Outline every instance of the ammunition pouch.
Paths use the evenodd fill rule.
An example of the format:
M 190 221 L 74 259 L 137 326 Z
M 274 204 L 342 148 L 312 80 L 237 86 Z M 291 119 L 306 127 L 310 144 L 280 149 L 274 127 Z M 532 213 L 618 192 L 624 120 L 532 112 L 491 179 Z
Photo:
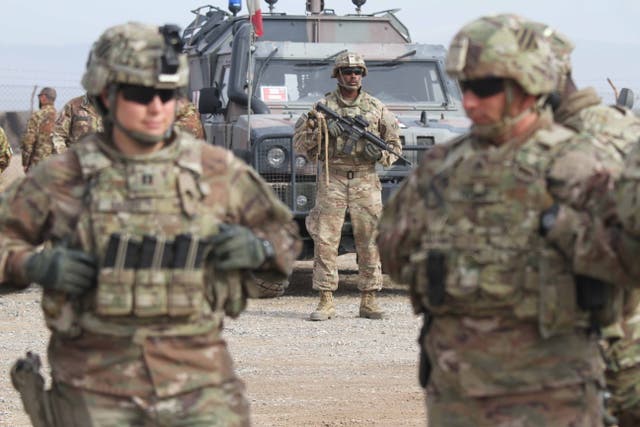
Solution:
M 429 303 L 431 306 L 436 307 L 442 305 L 444 301 L 446 289 L 446 279 L 447 275 L 446 260 L 446 255 L 442 252 L 438 250 L 429 250 L 427 257 L 427 261 L 428 297 Z
M 15 362 L 11 369 L 11 378 L 14 388 L 19 392 L 23 405 L 25 411 L 28 415 L 32 425 L 35 427 L 54 427 L 53 418 L 50 404 L 47 393 L 44 388 L 45 381 L 40 373 L 41 363 L 40 358 L 36 353 L 27 352 L 26 357 L 22 358 Z
M 180 234 L 173 240 L 167 240 L 146 234 L 140 239 L 115 233 L 110 236 L 99 276 L 96 297 L 96 310 L 98 314 L 106 316 L 124 316 L 133 314 L 137 317 L 146 317 L 167 315 L 171 317 L 188 316 L 200 310 L 203 297 L 205 296 L 203 266 L 203 261 L 210 246 L 210 242 L 188 234 Z

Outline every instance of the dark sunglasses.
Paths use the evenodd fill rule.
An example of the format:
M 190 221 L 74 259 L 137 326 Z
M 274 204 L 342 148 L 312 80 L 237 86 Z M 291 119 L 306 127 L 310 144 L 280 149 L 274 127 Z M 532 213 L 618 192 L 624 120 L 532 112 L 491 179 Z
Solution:
M 175 89 L 158 89 L 151 87 L 136 85 L 129 85 L 125 84 L 120 86 L 120 91 L 125 100 L 145 105 L 150 103 L 157 95 L 163 103 L 165 103 L 175 98 L 177 93 Z
M 346 67 L 340 69 L 340 73 L 343 75 L 349 75 L 353 74 L 358 75 L 362 75 L 364 72 L 363 68 L 357 67 Z
M 500 78 L 488 78 L 484 79 L 460 81 L 460 85 L 464 94 L 468 90 L 480 98 L 486 98 L 498 94 L 504 90 L 504 79 Z

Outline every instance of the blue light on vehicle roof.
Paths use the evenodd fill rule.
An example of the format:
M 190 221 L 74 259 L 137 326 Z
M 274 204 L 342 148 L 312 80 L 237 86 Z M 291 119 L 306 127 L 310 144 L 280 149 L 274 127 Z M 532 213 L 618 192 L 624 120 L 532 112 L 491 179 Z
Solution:
M 232 7 L 234 9 L 240 10 L 242 7 L 242 1 L 240 0 L 229 0 L 228 6 L 231 11 Z

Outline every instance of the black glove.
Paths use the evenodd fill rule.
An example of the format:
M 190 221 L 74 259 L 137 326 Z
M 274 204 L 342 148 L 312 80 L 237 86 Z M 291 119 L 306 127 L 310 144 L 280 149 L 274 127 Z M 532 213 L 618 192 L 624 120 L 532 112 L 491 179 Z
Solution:
M 44 288 L 68 293 L 74 295 L 80 295 L 96 285 L 97 271 L 97 264 L 94 257 L 82 251 L 59 247 L 52 249 L 45 249 L 30 256 L 25 263 L 25 274 L 29 281 L 36 283 Z
M 368 160 L 377 161 L 382 157 L 382 150 L 378 147 L 374 145 L 371 143 L 367 143 L 364 148 L 364 154 Z
M 329 135 L 334 138 L 338 138 L 344 131 L 344 129 L 338 120 L 333 119 L 329 119 L 328 121 L 327 119 L 327 130 Z
M 265 261 L 273 256 L 273 250 L 270 241 L 258 238 L 251 230 L 243 226 L 234 224 L 221 224 L 219 228 L 219 233 L 211 238 L 212 247 L 209 258 L 217 269 L 224 270 L 251 269 L 255 269 L 261 266 Z

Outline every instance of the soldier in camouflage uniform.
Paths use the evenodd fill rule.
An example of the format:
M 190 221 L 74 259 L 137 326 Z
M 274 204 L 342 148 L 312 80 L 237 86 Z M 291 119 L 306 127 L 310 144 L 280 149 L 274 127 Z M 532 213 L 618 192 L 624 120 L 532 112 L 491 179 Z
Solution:
M 56 121 L 54 130 L 52 134 L 52 144 L 56 153 L 64 152 L 71 145 L 76 143 L 84 136 L 91 133 L 103 132 L 102 119 L 86 93 L 85 94 L 74 98 L 67 102 L 60 113 Z
M 46 407 L 48 411 L 30 411 L 31 418 L 41 415 L 46 426 L 100 426 L 149 425 L 176 426 L 249 426 L 249 414 L 243 383 L 236 377 L 222 331 L 224 314 L 237 317 L 244 308 L 255 276 L 280 281 L 288 276 L 301 245 L 293 217 L 254 170 L 224 149 L 206 144 L 173 127 L 178 91 L 188 83 L 187 59 L 181 52 L 179 27 L 130 23 L 107 29 L 95 44 L 82 83 L 102 116 L 105 132 L 86 137 L 63 153 L 42 163 L 4 193 L 0 213 L 0 282 L 26 286 L 34 282 L 43 287 L 42 307 L 51 336 L 48 352 L 53 388 L 39 396 L 41 406 L 35 406 L 27 384 L 30 358 L 15 365 L 11 374 L 27 408 Z M 51 242 L 41 252 L 36 248 L 44 242 Z
M 570 55 L 574 46 L 568 38 L 547 25 L 533 22 L 532 27 L 549 40 L 556 58 L 555 64 L 559 75 L 558 93 L 554 103 L 554 117 L 556 121 L 578 132 L 585 132 L 592 136 L 618 160 L 621 169 L 626 155 L 637 145 L 640 138 L 640 120 L 629 110 L 616 105 L 610 106 L 603 105 L 593 88 L 589 88 L 578 90 L 572 78 L 572 70 Z M 633 289 L 625 289 L 624 296 L 623 318 L 603 329 L 603 344 L 607 368 L 605 372 L 607 386 L 611 393 L 609 404 L 610 410 L 618 419 L 620 427 L 640 426 L 640 291 Z M 610 271 L 607 267 L 603 275 L 603 279 L 610 279 Z M 619 178 L 616 170 L 610 169 L 613 180 Z M 595 262 L 589 262 L 590 269 L 594 268 Z
M 22 163 L 25 172 L 43 159 L 49 156 L 53 153 L 53 147 L 51 141 L 51 134 L 54 128 L 56 117 L 56 111 L 54 104 L 56 97 L 56 93 L 55 89 L 48 87 L 44 87 L 38 95 L 39 105 L 39 110 L 31 115 L 28 121 L 26 129 L 21 141 Z
M 326 123 L 328 130 L 328 143 L 317 144 L 323 133 L 321 125 L 324 118 L 313 109 L 297 122 L 294 139 L 295 150 L 324 161 L 317 182 L 316 204 L 307 218 L 307 228 L 314 241 L 313 289 L 320 291 L 320 302 L 315 311 L 311 313 L 310 320 L 327 320 L 335 315 L 335 308 L 332 296 L 338 285 L 338 272 L 336 261 L 345 212 L 349 211 L 352 224 L 358 258 L 358 287 L 361 292 L 360 318 L 383 319 L 384 313 L 375 300 L 376 292 L 382 288 L 382 278 L 379 254 L 375 244 L 375 230 L 382 208 L 380 182 L 375 170 L 376 162 L 388 166 L 396 160 L 396 156 L 379 148 L 363 139 L 354 142 L 350 141 L 338 122 L 330 120 Z M 336 58 L 332 76 L 338 80 L 338 88 L 319 101 L 342 116 L 351 117 L 362 115 L 369 123 L 368 130 L 382 138 L 394 152 L 401 154 L 397 122 L 395 116 L 377 99 L 362 90 L 362 77 L 366 76 L 367 68 L 362 56 L 352 52 L 346 52 Z
M 70 145 L 75 143 L 86 134 L 100 132 L 103 130 L 102 119 L 91 102 L 86 94 L 81 96 L 74 98 L 68 102 L 58 116 L 52 136 L 52 142 L 55 153 L 60 153 L 66 150 Z M 177 109 L 175 126 L 191 134 L 198 139 L 204 139 L 204 130 L 195 106 L 188 99 L 181 97 L 177 103 Z
M 177 109 L 175 126 L 184 131 L 189 133 L 198 139 L 204 139 L 205 135 L 203 125 L 198 111 L 194 104 L 185 97 L 180 97 L 177 102 Z
M 4 131 L 0 126 L 0 173 L 3 172 L 9 166 L 12 155 L 12 150 L 9 141 Z
M 447 143 L 433 147 L 386 205 L 379 227 L 378 243 L 383 265 L 395 281 L 409 284 L 415 312 L 424 314 L 425 325 L 419 341 L 422 349 L 420 376 L 426 391 L 429 426 L 602 426 L 601 390 L 603 368 L 595 334 L 589 332 L 591 313 L 581 297 L 581 285 L 590 278 L 574 278 L 572 270 L 576 235 L 590 228 L 588 213 L 579 210 L 583 180 L 614 162 L 594 141 L 553 123 L 551 114 L 544 106 L 546 96 L 556 89 L 556 71 L 550 66 L 554 58 L 548 42 L 513 14 L 479 18 L 461 29 L 451 43 L 446 63 L 447 71 L 460 81 L 463 92 L 463 105 L 473 124 L 471 132 Z

